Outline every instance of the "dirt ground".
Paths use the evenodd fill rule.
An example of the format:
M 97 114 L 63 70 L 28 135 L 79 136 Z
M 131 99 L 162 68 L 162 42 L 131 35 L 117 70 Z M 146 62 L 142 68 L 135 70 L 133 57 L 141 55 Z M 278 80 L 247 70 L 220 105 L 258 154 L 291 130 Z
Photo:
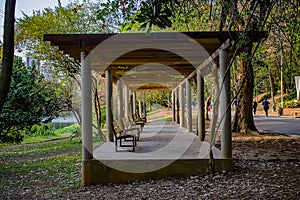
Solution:
M 235 159 L 242 159 L 256 161 L 260 160 L 267 161 L 280 161 L 278 160 L 287 161 L 294 161 L 300 159 L 300 137 L 293 136 L 279 135 L 274 134 L 252 135 L 246 135 L 242 133 L 233 133 L 233 155 Z
M 267 134 L 259 136 L 246 136 L 239 133 L 233 133 L 233 143 L 234 165 L 233 171 L 216 174 L 213 176 L 209 174 L 205 175 L 194 176 L 178 178 L 172 178 L 160 180 L 136 181 L 125 184 L 117 184 L 99 185 L 80 188 L 76 188 L 65 191 L 63 196 L 58 195 L 50 196 L 59 199 L 285 199 L 292 199 L 296 200 L 300 199 L 300 139 L 295 137 L 291 137 L 280 135 L 271 135 Z
M 138 181 L 125 184 L 114 184 L 91 186 L 79 189 L 67 191 L 67 197 L 71 199 L 75 198 L 96 199 L 286 199 L 300 199 L 300 138 L 277 135 L 271 135 L 267 134 L 258 136 L 248 136 L 238 133 L 233 133 L 233 144 L 234 166 L 233 171 L 221 173 L 214 176 L 210 175 L 203 175 L 178 178 L 172 178 L 160 180 Z

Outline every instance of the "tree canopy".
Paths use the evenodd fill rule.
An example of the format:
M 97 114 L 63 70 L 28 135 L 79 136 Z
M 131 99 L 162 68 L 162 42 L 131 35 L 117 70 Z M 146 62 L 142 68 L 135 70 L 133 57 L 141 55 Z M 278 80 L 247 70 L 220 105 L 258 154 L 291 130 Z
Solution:
M 61 109 L 61 104 L 56 94 L 55 87 L 51 82 L 46 80 L 38 70 L 35 65 L 25 67 L 25 65 L 20 57 L 15 57 L 12 77 L 11 88 L 0 116 L 0 142 L 14 142 L 18 143 L 22 141 L 23 137 L 20 133 L 20 131 L 30 127 L 38 123 L 51 121 L 55 117 L 56 117 Z
M 240 39 L 230 44 L 239 50 L 241 54 L 233 56 L 237 59 L 229 61 L 233 72 L 232 91 L 232 99 L 237 96 L 239 104 L 234 120 L 233 130 L 247 132 L 256 131 L 251 106 L 255 86 L 259 92 L 271 89 L 275 94 L 279 87 L 280 75 L 282 70 L 285 91 L 293 90 L 295 86 L 293 77 L 300 72 L 297 64 L 299 60 L 299 1 L 295 0 L 284 1 L 266 0 L 231 0 L 227 1 L 221 0 L 194 0 L 190 1 L 180 0 L 173 1 L 167 0 L 109 0 L 105 2 L 96 2 L 87 0 L 82 3 L 73 1 L 65 7 L 59 6 L 53 9 L 45 9 L 41 11 L 34 11 L 32 16 L 25 15 L 17 21 L 16 38 L 17 46 L 24 48 L 35 58 L 46 61 L 46 65 L 54 66 L 55 71 L 61 71 L 76 80 L 79 72 L 79 62 L 63 54 L 43 41 L 43 34 L 48 33 L 113 33 L 127 31 L 210 31 L 241 31 Z M 270 34 L 267 39 L 251 46 L 251 40 L 242 32 L 249 31 L 258 31 L 265 30 Z

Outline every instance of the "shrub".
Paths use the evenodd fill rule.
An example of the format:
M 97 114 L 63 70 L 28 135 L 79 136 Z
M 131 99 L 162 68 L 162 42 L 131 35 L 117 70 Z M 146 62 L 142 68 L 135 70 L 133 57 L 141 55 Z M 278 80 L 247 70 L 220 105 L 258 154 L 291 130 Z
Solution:
M 7 144 L 5 143 L 10 143 L 19 144 L 23 141 L 24 137 L 24 136 L 21 132 L 16 129 L 16 127 L 11 127 L 11 129 L 10 130 L 3 132 L 5 131 L 0 132 L 0 143 Z
M 56 135 L 56 134 L 52 127 L 50 127 L 46 124 L 42 123 L 39 125 L 35 125 L 30 128 L 29 129 L 26 135 L 31 136 L 43 136 Z
M 297 93 L 296 95 L 296 91 L 295 91 L 291 93 L 290 93 L 285 96 L 284 97 L 284 101 L 288 101 L 291 100 L 296 99 Z
M 64 127 L 64 128 L 56 130 L 57 135 L 58 134 L 73 133 L 79 130 L 80 128 L 78 124 L 72 124 L 72 125 Z
M 294 101 L 294 100 L 288 100 L 290 101 L 285 101 L 284 103 L 284 107 L 289 108 L 296 108 L 300 107 L 300 102 L 295 101 L 297 102 Z
M 34 65 L 26 67 L 21 58 L 15 57 L 11 83 L 11 87 L 0 115 L 0 142 L 6 142 L 19 143 L 23 140 L 22 132 L 27 131 L 39 134 L 53 134 L 35 127 L 31 130 L 31 127 L 42 122 L 50 121 L 57 116 L 61 108 L 60 102 L 56 95 L 55 88 L 50 81 L 45 80 L 41 72 Z

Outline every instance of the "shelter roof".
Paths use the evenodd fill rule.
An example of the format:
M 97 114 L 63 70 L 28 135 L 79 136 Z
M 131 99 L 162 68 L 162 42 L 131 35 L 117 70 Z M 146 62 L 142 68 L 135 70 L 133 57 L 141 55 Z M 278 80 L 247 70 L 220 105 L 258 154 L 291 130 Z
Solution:
M 181 33 L 160 32 L 151 34 L 139 33 L 101 34 L 48 34 L 44 35 L 44 41 L 50 41 L 52 45 L 56 46 L 65 53 L 80 61 L 81 52 L 93 53 L 92 68 L 102 73 L 107 69 L 111 70 L 115 80 L 124 77 L 129 85 L 133 86 L 137 82 L 136 87 L 147 89 L 170 87 L 175 87 L 178 81 L 192 73 L 196 68 L 209 58 L 214 59 L 218 56 L 218 48 L 228 48 L 233 40 L 237 40 L 242 32 L 185 32 Z M 267 37 L 267 32 L 247 32 L 247 37 L 253 42 L 257 42 L 259 39 Z M 166 77 L 151 83 L 146 83 L 148 78 L 152 80 L 159 76 Z M 148 64 L 152 62 L 151 66 L 144 66 Z M 136 68 L 139 66 L 143 66 L 142 68 Z M 162 67 L 167 65 L 169 68 Z

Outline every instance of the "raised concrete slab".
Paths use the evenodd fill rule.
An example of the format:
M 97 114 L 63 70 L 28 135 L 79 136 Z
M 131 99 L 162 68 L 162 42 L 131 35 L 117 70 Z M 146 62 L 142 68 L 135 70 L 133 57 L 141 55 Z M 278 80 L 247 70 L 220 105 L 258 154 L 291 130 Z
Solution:
M 114 182 L 125 182 L 135 180 L 165 178 L 163 177 L 190 175 L 209 172 L 209 143 L 205 142 L 200 142 L 197 136 L 192 133 L 186 133 L 186 129 L 182 128 L 171 122 L 154 122 L 147 125 L 141 135 L 136 152 L 128 152 L 123 148 L 124 152 L 115 152 L 114 143 L 108 142 L 95 149 L 93 153 L 95 159 L 83 162 L 83 169 L 85 168 L 89 171 L 83 170 L 83 174 L 87 181 L 86 184 L 90 184 Z M 213 146 L 213 152 L 215 160 L 216 171 L 230 170 L 232 167 L 232 160 L 222 159 L 221 151 Z

